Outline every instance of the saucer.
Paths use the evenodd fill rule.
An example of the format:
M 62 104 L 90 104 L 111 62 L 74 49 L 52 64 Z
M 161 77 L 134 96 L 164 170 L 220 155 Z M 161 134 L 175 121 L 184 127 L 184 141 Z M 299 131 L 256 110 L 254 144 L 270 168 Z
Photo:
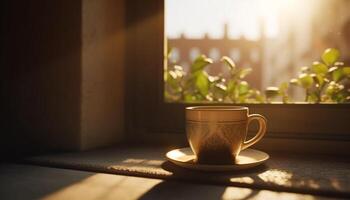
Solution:
M 166 156 L 169 161 L 179 166 L 186 168 L 195 170 L 208 171 L 226 171 L 239 170 L 251 168 L 261 164 L 269 158 L 269 155 L 266 153 L 258 150 L 252 149 L 248 149 L 242 150 L 236 158 L 235 164 L 229 165 L 216 165 L 202 164 L 198 164 L 194 162 L 195 156 L 191 148 L 188 147 L 186 148 L 177 149 L 167 152 Z

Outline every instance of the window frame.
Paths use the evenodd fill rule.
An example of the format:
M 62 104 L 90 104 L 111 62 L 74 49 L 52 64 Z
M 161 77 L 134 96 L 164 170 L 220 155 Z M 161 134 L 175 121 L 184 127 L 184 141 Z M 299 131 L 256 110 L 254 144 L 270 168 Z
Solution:
M 191 106 L 195 104 L 165 103 L 163 94 L 164 90 L 163 73 L 165 58 L 166 41 L 164 35 L 164 0 L 156 0 L 146 3 L 140 0 L 130 2 L 126 2 L 126 49 L 125 53 L 126 63 L 126 115 L 127 139 L 145 141 L 172 143 L 185 141 L 185 130 L 184 107 Z M 332 141 L 337 143 L 343 142 L 346 146 L 350 144 L 350 128 L 347 124 L 349 120 L 350 104 L 228 104 L 233 105 L 249 106 L 250 113 L 258 113 L 267 117 L 268 121 L 268 132 L 265 138 L 272 139 L 281 139 L 284 141 L 299 140 L 318 141 Z

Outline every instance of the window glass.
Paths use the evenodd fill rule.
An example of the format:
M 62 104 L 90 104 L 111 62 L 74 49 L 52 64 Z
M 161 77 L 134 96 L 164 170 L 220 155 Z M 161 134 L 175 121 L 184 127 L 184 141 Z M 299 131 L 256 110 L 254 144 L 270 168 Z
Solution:
M 164 75 L 165 88 L 164 97 L 166 102 L 177 102 L 194 103 L 203 102 L 238 103 L 346 103 L 350 102 L 350 0 L 196 0 L 165 0 L 165 29 L 168 51 Z

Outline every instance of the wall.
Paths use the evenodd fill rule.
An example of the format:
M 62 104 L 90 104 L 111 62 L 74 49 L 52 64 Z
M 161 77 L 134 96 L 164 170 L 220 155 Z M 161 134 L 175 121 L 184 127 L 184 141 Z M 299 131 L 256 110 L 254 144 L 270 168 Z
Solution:
M 28 151 L 35 151 L 47 149 L 59 149 L 63 146 L 67 149 L 76 149 L 79 141 L 80 101 L 81 69 L 81 15 L 81 2 L 64 0 L 49 1 L 39 0 L 34 2 L 13 0 L 15 1 L 7 1 L 3 7 L 3 21 L 2 25 L 4 38 L 3 49 L 3 69 L 2 80 L 5 86 L 5 91 L 2 98 L 5 102 L 6 113 L 1 116 L 6 119 L 1 132 L 1 146 L 4 152 L 28 153 Z
M 123 129 L 123 55 L 123 40 L 122 36 L 123 22 L 123 1 L 105 0 L 101 1 L 93 0 L 56 0 L 48 1 L 40 0 L 34 1 L 15 0 L 2 2 L 2 42 L 1 93 L 2 97 L 1 126 L 1 153 L 6 156 L 51 150 L 79 150 L 116 143 Z
M 122 137 L 124 126 L 123 118 L 124 114 L 123 102 L 124 96 L 123 84 L 124 80 L 124 57 L 124 10 L 123 1 L 109 0 L 83 0 L 82 9 L 82 43 L 82 89 L 81 120 L 81 149 L 87 149 L 112 144 L 118 141 Z

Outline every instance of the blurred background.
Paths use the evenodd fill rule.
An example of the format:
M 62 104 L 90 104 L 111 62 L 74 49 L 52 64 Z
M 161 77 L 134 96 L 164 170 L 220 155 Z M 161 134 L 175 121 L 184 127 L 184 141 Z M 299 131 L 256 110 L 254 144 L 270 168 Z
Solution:
M 270 86 L 276 86 L 298 75 L 301 67 L 306 65 L 310 66 L 313 61 L 318 61 L 326 48 L 336 48 L 340 50 L 341 54 L 340 60 L 346 65 L 350 65 L 350 0 L 344 0 L 215 0 L 165 0 L 165 30 L 168 46 L 172 50 L 167 63 L 181 65 L 186 72 L 197 56 L 204 54 L 215 61 L 206 70 L 210 76 L 220 74 L 225 77 L 229 69 L 219 62 L 221 56 L 227 56 L 234 60 L 237 66 L 245 68 L 253 68 L 252 72 L 246 79 L 252 87 L 262 90 Z M 293 99 L 297 101 L 303 99 L 304 92 L 298 88 L 292 88 L 290 92 Z

